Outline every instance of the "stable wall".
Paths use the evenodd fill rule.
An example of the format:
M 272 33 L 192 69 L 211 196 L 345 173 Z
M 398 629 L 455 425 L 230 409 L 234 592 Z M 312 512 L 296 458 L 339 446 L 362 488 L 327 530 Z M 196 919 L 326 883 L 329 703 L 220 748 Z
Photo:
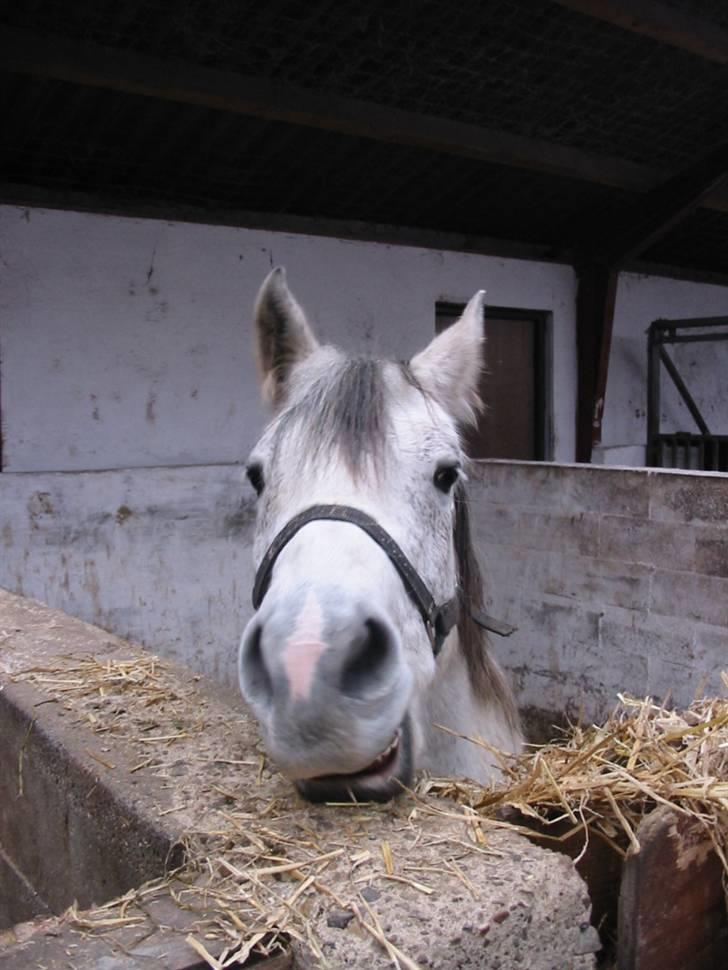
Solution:
M 728 668 L 728 489 L 723 475 L 484 461 L 472 469 L 470 489 L 476 546 L 484 568 L 490 612 L 519 628 L 509 639 L 493 638 L 493 649 L 513 678 L 521 704 L 552 718 L 558 711 L 598 718 L 613 706 L 617 691 L 672 697 L 677 705 L 687 705 L 696 691 L 720 692 L 720 671 Z M 0 474 L 0 586 L 33 597 L 150 647 L 226 684 L 235 684 L 237 643 L 251 613 L 253 496 L 238 466 L 217 466 L 79 473 Z
M 631 274 L 621 272 L 618 283 L 601 447 L 595 450 L 594 461 L 640 467 L 645 463 L 647 397 L 647 331 L 653 320 L 717 316 L 728 316 L 728 287 Z M 713 434 L 728 434 L 728 342 L 707 344 L 695 343 L 667 347 Z M 699 432 L 684 402 L 662 367 L 661 390 L 661 429 L 667 433 L 678 431 Z
M 0 205 L 0 407 L 6 471 L 78 470 L 240 461 L 247 454 L 263 423 L 251 351 L 251 310 L 258 287 L 272 265 L 286 265 L 292 286 L 321 336 L 354 351 L 408 358 L 434 336 L 436 302 L 464 302 L 481 287 L 492 305 L 540 310 L 550 314 L 550 374 L 552 458 L 573 461 L 576 393 L 575 273 L 563 265 L 265 231 Z M 644 464 L 646 397 L 646 327 L 657 317 L 728 314 L 728 288 L 621 273 L 618 290 L 602 446 L 594 461 L 637 465 Z M 728 343 L 709 350 L 693 345 L 675 354 L 697 396 L 713 431 L 728 431 L 724 374 L 728 367 Z M 665 429 L 691 427 L 684 406 L 665 380 Z
M 615 469 L 595 466 L 563 466 L 532 463 L 479 462 L 470 484 L 476 544 L 484 569 L 491 612 L 519 628 L 509 639 L 494 638 L 496 653 L 511 673 L 522 707 L 599 718 L 611 708 L 618 692 L 654 696 L 685 707 L 696 694 L 722 694 L 721 670 L 728 670 L 728 477 L 715 473 Z
M 252 529 L 255 511 L 254 495 L 239 465 L 223 465 L 76 473 L 0 474 L 0 587 L 34 598 L 148 646 L 223 683 L 236 684 L 237 649 L 243 628 L 252 611 Z
M 575 276 L 566 266 L 273 232 L 5 206 L 0 208 L 0 251 L 4 263 L 0 283 L 0 383 L 6 471 L 78 470 L 242 461 L 258 436 L 263 422 L 252 355 L 251 318 L 256 291 L 272 266 L 286 265 L 291 286 L 308 313 L 319 336 L 355 352 L 410 358 L 434 336 L 436 301 L 465 302 L 481 287 L 492 305 L 542 310 L 552 313 L 553 369 L 553 455 L 569 461 L 574 452 L 575 338 Z

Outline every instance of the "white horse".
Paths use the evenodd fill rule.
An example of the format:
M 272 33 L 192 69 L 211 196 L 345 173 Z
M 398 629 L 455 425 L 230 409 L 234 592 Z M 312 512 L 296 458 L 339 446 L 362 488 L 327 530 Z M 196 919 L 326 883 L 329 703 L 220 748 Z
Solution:
M 477 391 L 483 353 L 483 292 L 474 295 L 460 319 L 408 363 L 349 358 L 332 346 L 319 345 L 301 308 L 288 289 L 283 269 L 275 269 L 262 284 L 255 310 L 256 351 L 263 396 L 275 415 L 249 458 L 247 474 L 259 497 L 254 553 L 258 571 L 254 600 L 257 610 L 242 636 L 239 659 L 240 689 L 260 722 L 267 750 L 282 772 L 311 800 L 385 800 L 411 784 L 416 769 L 485 781 L 497 771 L 495 761 L 483 748 L 455 734 L 480 737 L 499 749 L 515 753 L 523 742 L 513 696 L 469 610 L 482 606 L 481 580 L 471 547 L 463 481 L 466 462 L 457 428 L 473 421 L 480 405 Z M 443 603 L 438 618 L 429 608 Z

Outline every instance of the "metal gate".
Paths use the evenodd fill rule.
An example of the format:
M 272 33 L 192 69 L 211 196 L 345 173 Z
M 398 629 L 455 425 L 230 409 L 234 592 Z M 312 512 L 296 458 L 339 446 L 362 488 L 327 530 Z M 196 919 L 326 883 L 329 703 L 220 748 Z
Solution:
M 710 470 L 728 472 L 728 435 L 713 435 L 667 348 L 670 344 L 728 341 L 728 317 L 670 320 L 656 320 L 649 327 L 648 338 L 647 465 L 660 467 Z M 664 433 L 660 431 L 661 401 L 660 385 L 663 368 L 679 393 L 698 429 L 698 433 L 691 431 Z M 726 375 L 727 407 L 728 409 L 728 375 Z

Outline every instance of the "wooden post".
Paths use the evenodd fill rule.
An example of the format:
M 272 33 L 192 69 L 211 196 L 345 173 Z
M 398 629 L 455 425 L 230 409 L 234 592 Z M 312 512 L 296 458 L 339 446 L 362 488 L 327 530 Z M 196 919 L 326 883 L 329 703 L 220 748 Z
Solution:
M 648 368 L 647 397 L 647 428 L 646 461 L 647 465 L 659 466 L 661 462 L 657 440 L 660 427 L 660 369 L 659 344 L 660 321 L 654 321 L 650 326 L 648 338 L 648 357 L 647 364 Z
M 601 431 L 608 370 L 618 273 L 612 266 L 593 262 L 582 266 L 578 271 L 579 277 L 577 300 L 577 350 L 578 376 L 576 430 L 576 462 L 590 463 L 593 446 L 601 441 Z
M 728 962 L 728 923 L 722 880 L 722 866 L 709 837 L 699 823 L 668 808 L 659 807 L 644 819 L 637 832 L 641 850 L 639 854 L 628 854 L 623 870 L 618 913 L 618 970 L 724 970 Z

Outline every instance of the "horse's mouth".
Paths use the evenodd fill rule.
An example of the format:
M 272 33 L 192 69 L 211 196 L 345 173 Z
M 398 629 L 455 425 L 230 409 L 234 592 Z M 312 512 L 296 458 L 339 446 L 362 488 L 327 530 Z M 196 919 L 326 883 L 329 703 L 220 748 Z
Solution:
M 388 746 L 364 768 L 351 774 L 333 774 L 314 777 L 295 782 L 299 791 L 308 801 L 387 801 L 411 784 L 413 773 L 409 724 L 406 719 L 395 734 Z

